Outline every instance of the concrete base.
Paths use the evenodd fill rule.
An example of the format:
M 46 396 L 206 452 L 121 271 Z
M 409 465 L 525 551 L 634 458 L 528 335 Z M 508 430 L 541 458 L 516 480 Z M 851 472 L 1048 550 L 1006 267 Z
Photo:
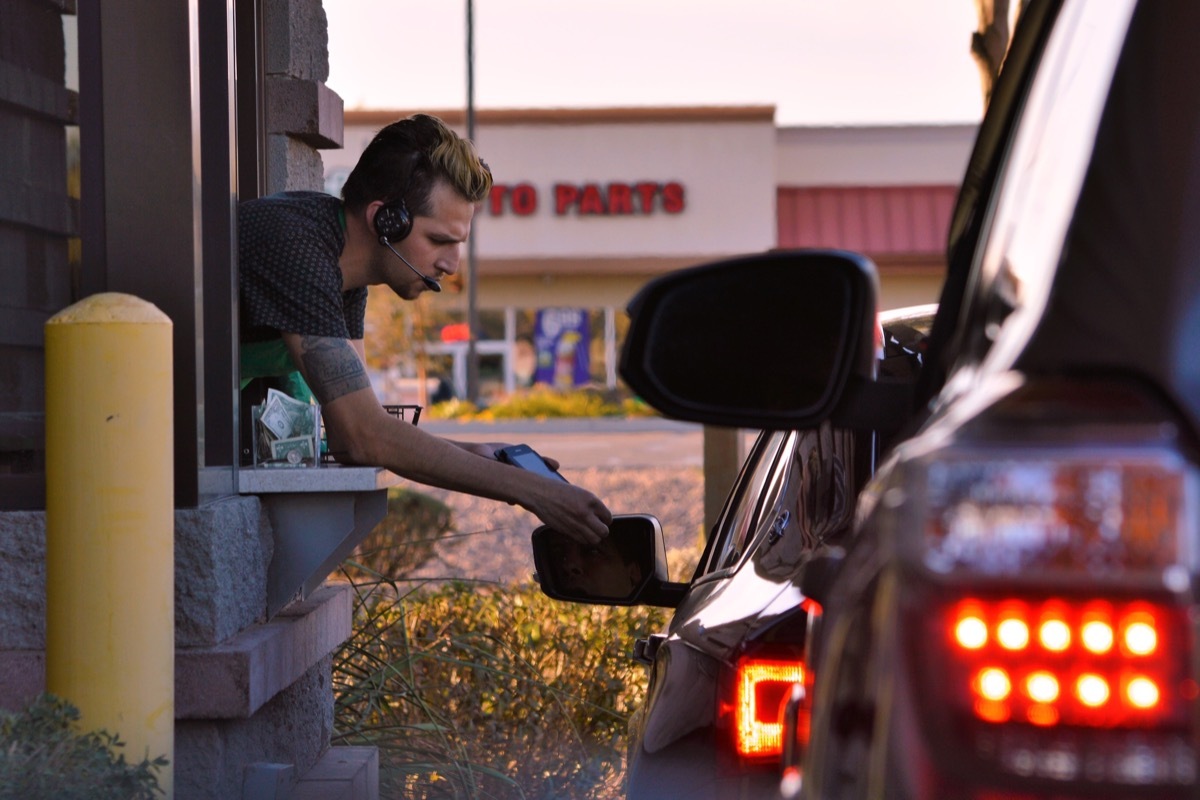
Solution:
M 176 800 L 227 800 L 241 796 L 248 766 L 261 763 L 286 764 L 303 777 L 295 786 L 306 787 L 302 796 L 289 789 L 279 800 L 300 796 L 312 798 L 378 798 L 378 760 L 373 748 L 328 748 L 333 724 L 331 673 L 332 653 L 351 633 L 352 587 L 344 584 L 330 584 L 320 587 L 309 599 L 291 606 L 269 623 L 249 628 L 221 645 L 207 648 L 186 648 L 176 652 L 176 713 L 174 783 Z M 45 688 L 45 657 L 41 651 L 0 651 L 0 699 L 6 709 L 18 711 Z
M 302 789 L 306 798 L 377 798 L 378 755 L 329 748 L 333 725 L 332 654 L 352 633 L 353 589 L 345 584 L 322 584 L 306 599 L 290 605 L 265 623 L 267 570 L 273 547 L 271 527 L 257 497 L 243 495 L 176 512 L 176 709 L 174 783 L 176 800 L 239 800 L 245 790 L 286 800 Z M 0 709 L 19 712 L 45 687 L 45 521 L 43 512 L 0 512 Z M 277 765 L 278 771 L 249 770 L 254 765 Z
M 45 688 L 45 654 L 43 650 L 31 651 L 27 650 L 15 651 L 0 651 L 0 710 L 16 713 L 26 708 Z
M 379 800 L 379 762 L 377 749 L 372 747 L 334 747 L 298 782 L 288 800 Z
M 177 720 L 175 728 L 176 748 L 174 782 L 175 800 L 234 800 L 241 797 L 247 765 L 265 762 L 293 765 L 297 773 L 303 774 L 316 764 L 328 748 L 333 722 L 330 679 L 331 657 L 312 668 L 298 681 L 267 703 L 252 718 L 229 720 Z
M 178 649 L 176 655 L 176 719 L 246 719 L 342 644 L 351 634 L 353 590 L 348 584 L 326 584 L 315 591 L 312 596 L 287 608 L 269 623 L 251 627 L 219 645 L 211 647 Z

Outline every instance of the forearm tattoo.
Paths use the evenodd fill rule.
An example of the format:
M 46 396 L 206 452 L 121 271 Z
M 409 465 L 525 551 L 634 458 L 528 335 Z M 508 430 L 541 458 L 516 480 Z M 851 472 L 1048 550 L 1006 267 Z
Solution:
M 354 348 L 347 340 L 329 337 L 301 336 L 300 341 L 301 358 L 306 379 L 320 404 L 326 404 L 342 396 L 370 386 L 369 380 L 362 362 Z

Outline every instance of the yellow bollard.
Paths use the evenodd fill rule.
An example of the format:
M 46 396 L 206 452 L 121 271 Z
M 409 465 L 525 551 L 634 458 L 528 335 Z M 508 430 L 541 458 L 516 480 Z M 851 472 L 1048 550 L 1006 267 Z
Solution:
M 55 315 L 45 324 L 47 597 L 46 689 L 79 707 L 83 728 L 115 733 L 127 744 L 122 752 L 130 763 L 165 755 L 172 763 L 158 774 L 160 785 L 172 796 L 174 725 L 174 529 L 172 327 L 170 319 L 152 304 L 126 294 L 104 293 L 89 297 Z

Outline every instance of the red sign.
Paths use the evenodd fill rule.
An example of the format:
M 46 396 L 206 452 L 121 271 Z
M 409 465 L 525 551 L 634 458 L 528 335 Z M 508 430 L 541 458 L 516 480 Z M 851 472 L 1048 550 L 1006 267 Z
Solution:
M 602 216 L 649 215 L 658 212 L 676 215 L 685 209 L 684 187 L 678 182 L 659 183 L 648 181 L 640 181 L 635 183 L 614 182 L 603 185 L 595 183 L 576 184 L 558 183 L 552 187 L 554 215 Z M 539 206 L 537 189 L 529 183 L 494 184 L 488 202 L 489 213 L 495 217 L 509 212 L 521 217 L 534 214 Z
M 453 323 L 442 326 L 441 333 L 441 338 L 444 343 L 451 343 L 467 341 L 470 339 L 470 331 L 467 323 Z

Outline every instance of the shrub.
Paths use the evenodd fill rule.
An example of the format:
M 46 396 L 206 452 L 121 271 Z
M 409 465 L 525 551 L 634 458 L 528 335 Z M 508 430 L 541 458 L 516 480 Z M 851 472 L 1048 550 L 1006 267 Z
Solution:
M 149 800 L 163 796 L 155 773 L 168 763 L 164 756 L 130 765 L 118 750 L 125 745 L 116 735 L 105 732 L 80 732 L 75 729 L 80 717 L 79 711 L 68 702 L 49 694 L 43 694 L 21 713 L 0 715 L 0 797 L 5 800 Z
M 487 421 L 517 419 L 609 417 L 616 416 L 650 416 L 658 414 L 640 399 L 628 396 L 620 391 L 612 391 L 593 388 L 584 388 L 568 391 L 557 390 L 545 385 L 537 385 L 532 388 L 516 392 L 482 409 L 467 401 L 456 399 L 434 405 L 428 411 L 430 418 Z
M 415 583 L 407 578 L 433 554 L 436 540 L 452 531 L 451 511 L 439 501 L 415 491 L 394 488 L 389 494 L 389 514 L 342 567 L 356 590 L 353 636 L 334 657 L 335 742 L 379 747 L 381 796 L 425 799 L 517 798 L 599 800 L 621 796 L 626 719 L 645 691 L 646 673 L 626 652 L 635 637 L 666 626 L 666 613 L 660 609 L 589 606 L 561 603 L 545 597 L 534 583 L 500 586 L 460 582 Z
M 434 419 L 467 421 L 476 418 L 479 412 L 479 408 L 468 400 L 459 399 L 455 398 L 444 402 L 434 404 L 430 406 L 427 413 L 429 418 Z
M 605 798 L 618 796 L 624 770 L 623 735 L 632 703 L 645 693 L 645 669 L 631 660 L 626 648 L 637 634 L 666 623 L 660 609 L 583 606 L 552 602 L 532 584 L 501 588 L 456 582 L 402 594 L 393 583 L 359 584 L 354 636 L 334 660 L 337 738 L 343 743 L 379 745 L 382 795 L 418 798 Z

